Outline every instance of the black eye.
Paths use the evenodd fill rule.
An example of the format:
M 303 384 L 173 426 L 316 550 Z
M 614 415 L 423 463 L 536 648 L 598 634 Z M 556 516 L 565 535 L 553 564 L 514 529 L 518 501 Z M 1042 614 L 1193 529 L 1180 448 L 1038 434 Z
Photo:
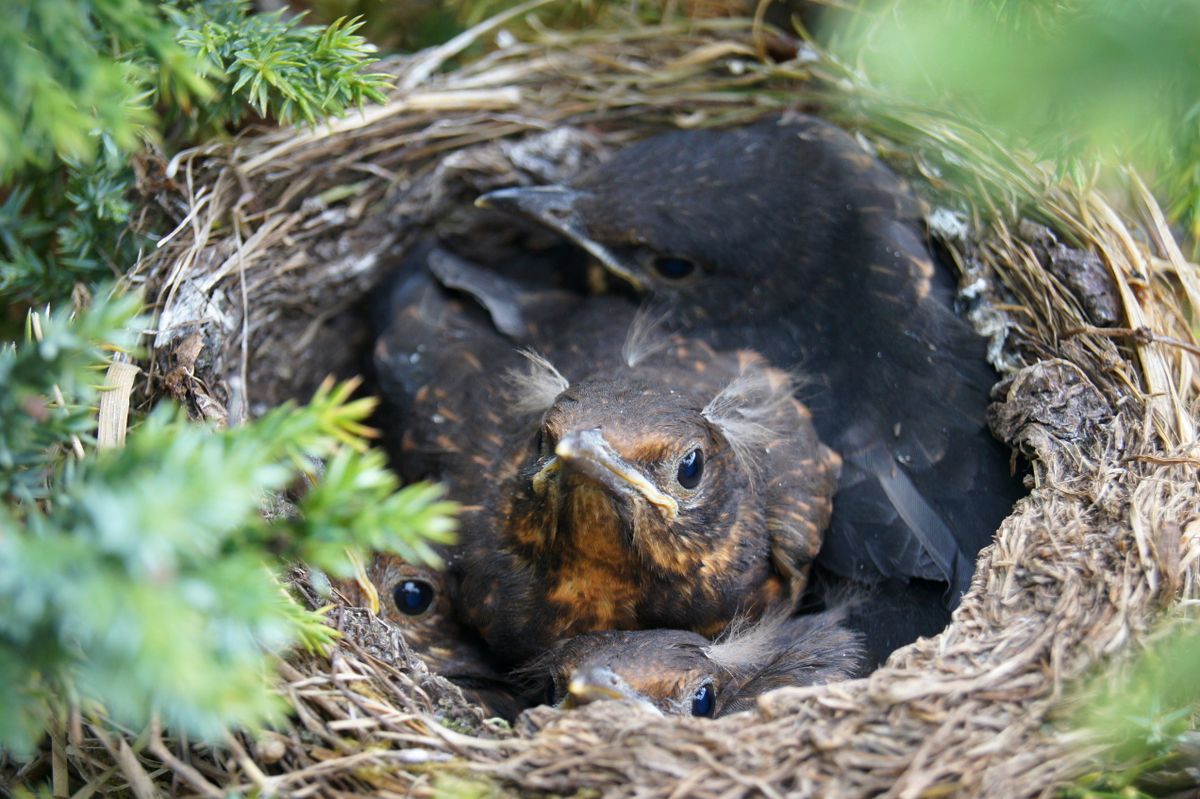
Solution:
M 693 716 L 704 717 L 711 717 L 715 709 L 715 692 L 711 683 L 706 682 L 697 689 L 693 695 L 691 712 Z
M 700 449 L 694 449 L 682 458 L 679 462 L 677 474 L 677 480 L 684 489 L 692 489 L 699 485 L 703 474 L 703 455 Z
M 398 610 L 406 615 L 415 616 L 422 614 L 428 609 L 434 598 L 434 590 L 431 584 L 422 580 L 410 579 L 403 581 L 396 586 L 393 592 L 393 599 Z
M 682 280 L 691 275 L 696 270 L 696 265 L 691 261 L 684 258 L 669 256 L 658 256 L 653 261 L 653 268 L 662 277 L 669 280 Z

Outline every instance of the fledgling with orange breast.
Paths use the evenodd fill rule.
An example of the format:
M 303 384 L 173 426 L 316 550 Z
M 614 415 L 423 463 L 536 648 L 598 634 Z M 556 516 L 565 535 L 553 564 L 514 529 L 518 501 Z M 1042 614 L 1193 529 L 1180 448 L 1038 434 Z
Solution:
M 681 629 L 714 636 L 739 614 L 755 617 L 768 608 L 796 601 L 829 518 L 840 460 L 819 442 L 806 409 L 795 400 L 792 377 L 749 352 L 719 353 L 700 343 L 678 338 L 647 352 L 590 362 L 591 368 L 534 357 L 518 379 L 509 379 L 503 404 L 527 411 L 527 420 L 508 431 L 509 442 L 480 513 L 464 518 L 460 617 L 479 632 L 498 656 L 513 665 L 524 661 L 564 638 L 596 630 Z

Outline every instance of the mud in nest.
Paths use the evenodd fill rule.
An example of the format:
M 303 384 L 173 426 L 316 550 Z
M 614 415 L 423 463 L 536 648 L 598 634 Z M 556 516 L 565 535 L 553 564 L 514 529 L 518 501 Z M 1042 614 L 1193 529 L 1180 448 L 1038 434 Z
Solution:
M 930 232 L 959 268 L 973 323 L 993 338 L 992 361 L 1003 373 L 989 415 L 996 433 L 1031 459 L 1030 490 L 981 554 L 973 584 L 946 632 L 906 647 L 865 680 L 764 694 L 755 711 L 718 720 L 654 718 L 606 702 L 569 713 L 540 707 L 512 728 L 487 721 L 449 684 L 426 670 L 389 625 L 353 609 L 337 610 L 331 621 L 348 633 L 330 658 L 300 657 L 284 665 L 282 691 L 295 710 L 290 728 L 216 749 L 196 747 L 157 731 L 133 748 L 85 725 L 68 757 L 85 779 L 116 766 L 131 785 L 216 797 L 235 790 L 309 796 L 432 794 L 439 791 L 592 792 L 606 796 L 875 795 L 1044 795 L 1087 770 L 1099 743 L 1065 724 L 1077 680 L 1109 659 L 1125 659 L 1183 599 L 1196 599 L 1200 554 L 1195 416 L 1197 345 L 1186 319 L 1200 306 L 1198 274 L 1184 259 L 1150 194 L 1134 174 L 1119 206 L 1095 191 L 1062 186 L 1048 169 L 995 149 L 968 128 L 904 107 L 857 114 L 855 74 L 813 48 L 771 40 L 775 61 L 763 62 L 750 24 L 727 21 L 605 33 L 542 33 L 446 70 L 446 63 L 501 24 L 486 25 L 441 48 L 388 64 L 398 85 L 390 103 L 322 128 L 265 132 L 183 153 L 142 189 L 178 223 L 131 274 L 157 312 L 157 335 L 141 387 L 144 397 L 175 396 L 198 417 L 230 422 L 291 397 L 306 399 L 325 374 L 360 372 L 363 298 L 410 244 L 430 231 L 464 246 L 506 246 L 538 232 L 489 227 L 470 202 L 491 187 L 558 181 L 619 145 L 670 127 L 739 124 L 796 106 L 827 115 L 909 178 L 925 201 Z

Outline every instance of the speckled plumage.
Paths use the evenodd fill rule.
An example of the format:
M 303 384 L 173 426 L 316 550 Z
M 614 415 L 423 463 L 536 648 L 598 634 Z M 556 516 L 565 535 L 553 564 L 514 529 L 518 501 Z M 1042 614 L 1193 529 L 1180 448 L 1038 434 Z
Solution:
M 668 715 L 696 715 L 696 693 L 706 684 L 712 692 L 713 703 L 705 715 L 720 716 L 752 708 L 758 695 L 775 688 L 826 683 L 857 677 L 865 658 L 860 636 L 843 626 L 843 614 L 837 610 L 803 616 L 769 615 L 754 624 L 737 625 L 715 642 L 694 633 L 675 630 L 611 631 L 590 633 L 562 642 L 521 670 L 519 676 L 538 690 L 546 702 L 570 706 L 603 699 L 628 699 Z
M 593 630 L 671 627 L 714 635 L 739 613 L 757 613 L 780 602 L 795 603 L 828 520 L 839 461 L 817 438 L 808 411 L 794 398 L 792 379 L 749 351 L 719 352 L 692 338 L 664 335 L 656 347 L 623 346 L 637 318 L 634 306 L 622 298 L 527 297 L 528 336 L 569 384 L 544 408 L 529 407 L 530 385 L 542 394 L 548 381 L 514 347 L 515 341 L 479 317 L 482 309 L 416 270 L 395 295 L 402 299 L 375 355 L 403 431 L 399 460 L 407 476 L 443 479 L 463 505 L 461 545 L 451 559 L 458 614 L 504 663 L 519 664 L 562 639 Z M 692 490 L 675 481 L 680 459 L 696 448 L 703 452 L 703 481 Z
M 940 627 L 967 586 L 978 554 L 1019 493 L 1019 483 L 1010 476 L 1009 454 L 988 434 L 983 414 L 995 375 L 985 362 L 983 341 L 952 311 L 954 282 L 948 271 L 937 266 L 924 240 L 919 205 L 897 178 L 844 131 L 820 120 L 797 115 L 735 130 L 671 132 L 630 146 L 564 186 L 498 191 L 481 198 L 481 204 L 538 220 L 578 243 L 612 271 L 668 307 L 687 333 L 721 348 L 751 347 L 779 365 L 799 364 L 811 380 L 803 392 L 821 435 L 845 460 L 833 521 L 818 563 L 834 573 L 881 587 L 871 611 L 891 611 L 873 626 L 877 655 Z

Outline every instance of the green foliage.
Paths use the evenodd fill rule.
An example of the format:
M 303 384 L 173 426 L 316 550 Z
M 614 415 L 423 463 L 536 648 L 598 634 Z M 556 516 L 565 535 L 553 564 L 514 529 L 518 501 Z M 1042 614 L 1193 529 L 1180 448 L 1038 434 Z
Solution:
M 250 14 L 248 0 L 227 0 L 161 5 L 149 0 L 47 0 L 34 3 L 0 0 L 6 23 L 0 31 L 0 135 L 0 180 L 13 184 L 0 187 L 0 296 L 31 303 L 64 298 L 76 283 L 87 284 L 127 270 L 149 237 L 131 230 L 133 174 L 128 161 L 146 139 L 156 139 L 173 149 L 237 123 L 247 108 L 282 122 L 317 119 L 382 99 L 386 77 L 366 72 L 372 49 L 355 31 L 360 23 L 339 20 L 326 27 L 302 25 L 279 14 Z
M 95 421 L 88 407 L 98 392 L 103 350 L 132 345 L 135 303 L 125 299 L 105 301 L 74 319 L 61 312 L 41 321 L 39 337 L 0 352 L 0 448 L 8 507 L 0 507 L 0 677 L 0 747 L 26 752 L 68 698 L 86 709 L 101 706 L 111 719 L 137 727 L 156 715 L 175 731 L 214 740 L 231 726 L 253 726 L 276 719 L 281 708 L 269 687 L 271 656 L 299 642 L 326 643 L 330 635 L 316 614 L 301 609 L 284 591 L 276 574 L 282 563 L 300 559 L 331 573 L 348 576 L 353 568 L 347 549 L 373 548 L 420 560 L 431 554 L 427 541 L 448 542 L 453 536 L 452 505 L 440 500 L 440 490 L 423 484 L 401 490 L 379 453 L 364 448 L 362 423 L 373 401 L 348 399 L 353 385 L 321 389 L 307 408 L 281 407 L 239 428 L 219 431 L 188 422 L 174 409 L 162 405 L 131 432 L 126 447 L 93 453 L 87 445 Z M 306 476 L 316 482 L 300 501 L 302 515 L 267 520 L 261 512 L 269 492 L 280 492 Z M 80 437 L 89 454 L 81 460 L 63 460 L 71 436 Z M 49 399 L 57 385 L 64 399 L 62 407 Z M 318 476 L 317 459 L 327 459 L 324 476 Z
M 284 123 L 300 120 L 312 123 L 323 117 L 362 105 L 367 101 L 384 102 L 388 76 L 361 72 L 372 60 L 373 48 L 354 32 L 362 25 L 361 20 L 336 20 L 327 26 L 299 26 L 298 17 L 285 18 L 282 10 L 268 14 L 247 14 L 250 0 L 208 0 L 185 9 L 170 6 L 166 10 L 179 30 L 179 41 L 186 51 L 206 64 L 203 74 L 217 73 L 228 77 L 231 87 L 203 111 L 208 119 L 238 123 L 244 106 L 249 105 L 262 117 L 272 117 Z
M 1075 160 L 1132 161 L 1157 177 L 1175 217 L 1187 220 L 1194 235 L 1200 232 L 1200 61 L 1194 55 L 1200 35 L 1200 4 L 1187 0 L 1028 0 L 1018 3 L 1007 0 L 931 0 L 914 4 L 882 0 L 865 4 L 869 11 L 841 19 L 850 23 L 832 34 L 840 54 L 886 88 L 889 103 L 902 98 L 978 118 L 1058 161 L 1069 172 Z
M 364 447 L 371 401 L 351 400 L 353 385 L 323 388 L 306 408 L 283 407 L 237 429 L 217 431 L 190 423 L 171 407 L 160 407 L 131 429 L 125 448 L 95 451 L 95 415 L 107 354 L 136 346 L 136 299 L 106 297 L 78 315 L 66 310 L 29 316 L 25 342 L 0 346 L 0 642 L 0 748 L 26 753 L 70 703 L 136 728 L 155 715 L 176 732 L 213 739 L 230 727 L 266 724 L 281 712 L 270 686 L 273 654 L 298 644 L 327 645 L 333 633 L 285 592 L 277 572 L 295 559 L 343 577 L 351 572 L 353 550 L 389 550 L 414 561 L 437 561 L 429 543 L 450 541 L 454 522 L 438 488 L 422 485 L 401 489 L 380 454 Z M 279 14 L 253 15 L 246 0 L 158 3 L 151 0 L 0 0 L 0 74 L 0 274 L 0 296 L 32 304 L 62 297 L 129 268 L 152 234 L 133 231 L 134 179 L 130 158 L 150 139 L 171 150 L 237 123 L 246 110 L 281 121 L 318 119 L 383 97 L 384 77 L 364 71 L 373 58 L 354 21 L 316 28 Z M 295 515 L 269 518 L 262 512 L 269 496 L 308 483 Z
M 100 344 L 126 350 L 134 345 L 134 313 L 138 304 L 133 297 L 100 303 L 90 312 L 74 320 L 69 310 L 29 318 L 29 341 L 19 347 L 14 344 L 0 346 L 0 498 L 21 503 L 24 508 L 35 507 L 34 501 L 49 497 L 60 453 L 71 446 L 72 436 L 88 442 L 95 423 L 90 407 L 95 401 L 103 375 L 95 369 L 105 358 Z M 55 402 L 55 394 L 61 395 L 65 404 Z
M 0 28 L 0 73 L 8 77 L 0 88 L 0 178 L 27 164 L 53 167 L 55 156 L 90 161 L 98 149 L 97 131 L 101 131 L 123 151 L 136 150 L 139 136 L 153 135 L 155 98 L 174 108 L 188 109 L 199 102 L 207 121 L 219 124 L 237 120 L 245 103 L 284 122 L 299 118 L 311 121 L 381 97 L 385 78 L 362 71 L 372 60 L 369 46 L 354 32 L 360 23 L 339 21 L 327 27 L 303 26 L 279 13 L 249 14 L 249 0 L 219 0 L 161 5 L 147 0 L 0 0 L 6 24 Z M 232 81 L 228 92 L 217 92 L 211 79 Z
M 392 550 L 408 561 L 440 566 L 441 559 L 425 540 L 397 538 L 393 530 L 395 519 L 403 519 L 409 528 L 422 530 L 428 539 L 445 543 L 453 529 L 452 520 L 447 514 L 451 506 L 439 501 L 444 490 L 437 485 L 417 484 L 397 493 L 394 475 L 387 470 L 384 456 L 377 450 L 359 453 L 344 447 L 330 458 L 320 481 L 300 501 L 300 516 L 293 525 L 293 559 L 321 565 L 341 577 L 351 576 L 342 553 L 348 538 L 363 550 Z
M 1106 745 L 1103 770 L 1084 776 L 1064 795 L 1089 799 L 1112 796 L 1135 797 L 1149 796 L 1140 788 L 1148 781 L 1166 782 L 1162 773 L 1180 769 L 1180 750 L 1195 738 L 1200 718 L 1200 682 L 1197 678 L 1197 665 L 1200 661 L 1200 626 L 1194 620 L 1177 624 L 1175 629 L 1142 652 L 1130 668 L 1102 675 L 1088 690 L 1075 723 Z M 1200 763 L 1192 762 L 1190 768 L 1200 768 Z
M 148 238 L 131 230 L 129 225 L 134 206 L 130 195 L 134 178 L 125 153 L 118 150 L 114 139 L 100 135 L 100 156 L 91 162 L 68 159 L 60 169 L 37 172 L 27 170 L 24 183 L 15 186 L 0 207 L 0 295 L 28 302 L 66 297 L 76 283 L 90 283 L 119 274 L 135 261 L 140 247 L 148 245 Z
M 165 75 L 200 92 L 206 89 L 191 76 L 195 65 L 174 42 L 173 31 L 165 25 L 155 4 L 144 0 L 0 0 L 4 23 L 0 28 L 0 73 L 6 76 L 0 87 L 0 179 L 26 163 L 48 168 L 56 156 L 89 160 L 97 151 L 93 131 L 102 130 L 124 149 L 135 148 L 140 129 L 153 121 L 145 96 L 145 88 L 151 77 L 141 61 L 131 59 L 134 52 L 159 60 Z

